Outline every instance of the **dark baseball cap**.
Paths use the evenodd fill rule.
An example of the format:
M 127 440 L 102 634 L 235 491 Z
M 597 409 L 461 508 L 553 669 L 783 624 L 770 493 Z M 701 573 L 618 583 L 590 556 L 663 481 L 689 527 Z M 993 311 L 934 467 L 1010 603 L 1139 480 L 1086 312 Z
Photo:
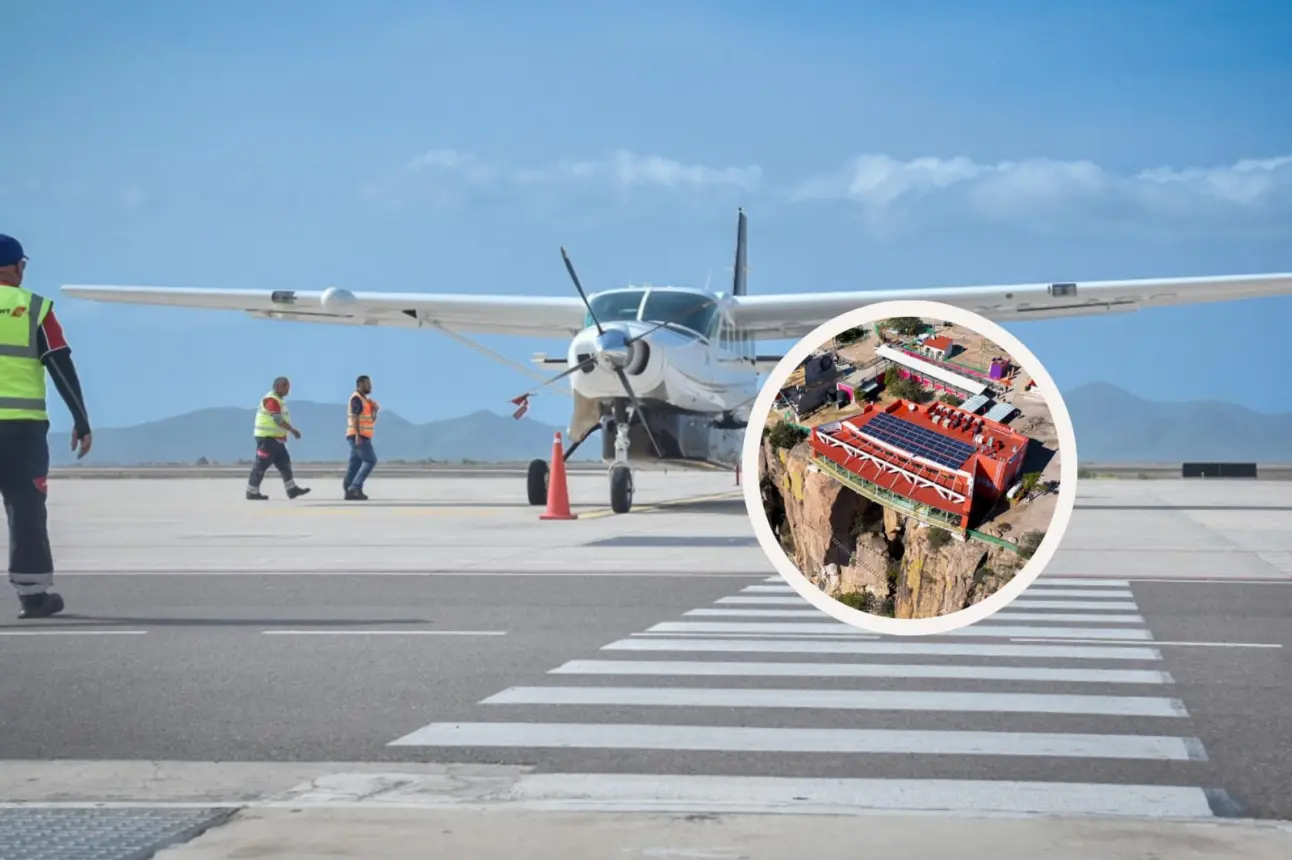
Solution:
M 24 250 L 22 246 L 18 240 L 10 236 L 4 234 L 0 234 L 0 267 L 4 267 L 16 264 L 26 258 Z

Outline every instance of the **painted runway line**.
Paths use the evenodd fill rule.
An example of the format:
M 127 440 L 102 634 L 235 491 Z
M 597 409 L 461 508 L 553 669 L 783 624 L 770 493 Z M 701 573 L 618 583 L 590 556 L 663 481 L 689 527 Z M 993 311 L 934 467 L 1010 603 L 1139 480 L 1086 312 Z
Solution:
M 745 773 L 726 777 L 674 777 L 664 757 L 658 772 L 620 777 L 545 773 L 542 791 L 564 792 L 591 807 L 720 810 L 811 808 L 826 814 L 894 810 L 947 814 L 1104 815 L 1216 818 L 1237 808 L 1224 792 L 1205 785 L 1158 785 L 1160 769 L 1103 784 L 1021 782 L 1011 779 L 1020 759 L 1138 762 L 1187 768 L 1208 760 L 1204 746 L 1190 731 L 1185 703 L 1170 695 L 1175 683 L 1126 579 L 1049 578 L 987 620 L 935 637 L 880 636 L 836 621 L 804 599 L 779 577 L 768 577 L 723 597 L 600 646 L 597 657 L 566 660 L 545 673 L 560 684 L 510 686 L 476 702 L 484 719 L 431 723 L 393 740 L 390 746 L 490 750 L 493 761 L 542 762 L 543 750 L 622 750 L 646 753 L 736 753 Z M 766 757 L 789 754 L 876 756 L 865 780 L 782 779 L 762 774 Z M 1003 714 L 1062 715 L 1071 733 L 996 731 Z M 930 779 L 881 778 L 894 756 L 919 758 Z M 889 727 L 932 716 L 963 722 L 952 731 Z M 984 779 L 958 780 L 969 766 L 956 756 L 992 763 Z M 710 725 L 677 724 L 686 709 L 703 709 Z M 753 726 L 768 710 L 789 713 L 775 727 Z M 579 721 L 591 707 L 612 709 L 604 722 Z M 846 714 L 847 728 L 833 728 L 829 712 Z M 1123 734 L 1126 725 L 1142 725 L 1143 733 Z
M 1047 638 L 1086 639 L 1151 640 L 1150 631 L 1118 628 L 1085 628 L 1071 627 L 1057 628 L 997 625 L 981 622 L 940 635 L 946 637 L 984 637 L 1005 638 L 1025 636 Z M 843 635 L 863 632 L 841 622 L 660 622 L 648 629 L 653 632 L 678 633 L 700 633 L 737 632 L 750 634 L 815 633 L 834 632 Z
M 1028 612 L 1014 612 L 1003 610 L 991 616 L 988 620 L 1023 621 L 1045 621 L 1091 623 L 1144 624 L 1144 617 L 1134 614 L 1052 613 Z M 779 618 L 830 618 L 828 614 L 818 608 L 796 609 L 702 607 L 683 612 L 684 617 L 725 617 L 729 618 L 746 617 Z
M 635 724 L 489 722 L 485 723 L 433 723 L 391 742 L 390 746 L 430 746 L 653 750 L 853 754 L 961 755 L 1019 757 L 1130 759 L 1153 761 L 1198 761 L 1203 755 L 1199 742 L 1192 738 L 1146 735 L 1132 735 L 847 729 L 768 728 Z
M 602 646 L 601 650 L 751 653 L 771 653 L 944 656 L 1030 658 L 1051 660 L 1066 659 L 1157 661 L 1162 659 L 1161 652 L 1149 647 L 1056 644 L 952 643 L 884 640 L 870 641 L 819 641 L 765 638 L 754 638 L 722 640 L 678 637 L 653 639 L 627 638 Z
M 321 630 L 299 629 L 261 630 L 262 635 L 289 636 L 504 636 L 508 631 L 476 630 Z
M 982 665 L 839 663 L 820 663 L 719 661 L 571 660 L 551 670 L 550 674 L 758 677 L 792 677 L 921 678 L 1029 681 L 1060 683 L 1137 684 L 1172 684 L 1172 677 L 1164 671 L 1133 669 L 1101 669 Z
M 757 688 L 739 689 L 692 687 L 545 687 L 515 686 L 481 700 L 481 704 L 590 705 L 664 707 L 712 707 L 965 712 L 1076 714 L 1176 718 L 1188 716 L 1180 700 L 1160 697 L 1111 696 L 1058 694 L 992 693 L 949 691 L 908 691 L 832 690 Z

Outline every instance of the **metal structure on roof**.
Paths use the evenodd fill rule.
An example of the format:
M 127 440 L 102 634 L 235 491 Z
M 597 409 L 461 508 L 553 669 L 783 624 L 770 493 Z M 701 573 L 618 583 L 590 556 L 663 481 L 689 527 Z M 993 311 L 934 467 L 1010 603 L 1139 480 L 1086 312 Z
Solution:
M 882 476 L 900 476 L 915 486 L 933 490 L 946 502 L 962 506 L 966 501 L 966 496 L 962 493 L 885 459 L 848 443 L 834 434 L 844 428 L 865 438 L 865 431 L 849 422 L 836 423 L 828 430 L 818 426 L 816 436 L 827 446 L 842 450 L 852 457 L 873 465 Z
M 988 386 L 983 383 L 955 373 L 886 345 L 876 347 L 876 354 L 908 368 L 919 374 L 939 381 L 945 384 L 974 395 L 980 395 L 988 390 Z
M 959 471 L 974 453 L 974 446 L 948 437 L 885 412 L 878 414 L 859 428 L 859 432 L 879 442 L 896 448 L 947 469 Z
M 991 421 L 1002 422 L 1010 417 L 1017 411 L 1016 407 L 1009 403 L 998 403 L 988 411 L 984 417 Z
M 972 414 L 975 414 L 990 402 L 991 398 L 985 394 L 978 394 L 966 400 L 961 404 L 960 408 Z

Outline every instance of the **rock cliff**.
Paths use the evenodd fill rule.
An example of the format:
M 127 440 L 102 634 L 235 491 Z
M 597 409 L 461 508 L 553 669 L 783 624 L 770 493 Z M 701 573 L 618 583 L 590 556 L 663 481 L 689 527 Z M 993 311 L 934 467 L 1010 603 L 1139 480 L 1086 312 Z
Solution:
M 855 607 L 881 615 L 903 619 L 936 617 L 963 609 L 990 596 L 1013 577 L 1026 561 L 1011 550 L 975 541 L 959 542 L 942 530 L 930 528 L 859 495 L 812 466 L 806 441 L 786 450 L 765 437 L 760 462 L 760 486 L 766 514 L 787 555 L 810 581 L 829 595 Z

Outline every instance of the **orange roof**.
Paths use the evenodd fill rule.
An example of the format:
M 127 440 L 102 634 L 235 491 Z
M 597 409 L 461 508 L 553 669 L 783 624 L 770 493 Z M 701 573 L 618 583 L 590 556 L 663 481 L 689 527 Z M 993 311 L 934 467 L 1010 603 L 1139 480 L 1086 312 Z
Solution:
M 953 343 L 950 337 L 945 335 L 939 335 L 929 338 L 925 341 L 925 345 L 932 348 L 943 351 L 949 350 Z
M 820 427 L 813 428 L 812 447 L 816 452 L 869 482 L 920 503 L 958 515 L 968 515 L 972 502 L 972 482 L 963 476 L 930 466 L 883 448 L 844 425 L 828 433 Z M 826 436 L 848 445 L 851 450 L 820 440 L 817 436 Z M 963 501 L 944 497 L 938 489 L 961 496 Z
M 853 419 L 854 425 L 861 427 L 881 411 L 889 413 L 895 417 L 955 441 L 974 447 L 977 456 L 989 461 L 1010 459 L 1016 446 L 1025 447 L 1029 438 L 1006 425 L 940 402 L 925 406 L 899 399 L 882 410 L 871 407 Z M 979 434 L 984 438 L 980 444 L 974 440 Z M 964 468 L 968 469 L 970 464 L 966 463 Z
M 923 504 L 956 514 L 968 514 L 972 503 L 973 475 L 977 459 L 990 474 L 999 461 L 1008 460 L 1017 447 L 1027 446 L 1027 437 L 999 423 L 942 403 L 926 407 L 899 399 L 882 410 L 870 403 L 859 413 L 845 420 L 812 429 L 811 445 L 815 451 L 870 482 Z M 970 450 L 965 460 L 958 468 L 941 463 L 933 463 L 916 451 L 907 451 L 892 442 L 879 443 L 879 434 L 866 433 L 866 426 L 880 414 L 888 414 L 901 421 L 960 444 Z M 959 502 L 945 497 L 939 490 L 963 497 Z M 820 437 L 828 437 L 847 446 L 835 445 Z

